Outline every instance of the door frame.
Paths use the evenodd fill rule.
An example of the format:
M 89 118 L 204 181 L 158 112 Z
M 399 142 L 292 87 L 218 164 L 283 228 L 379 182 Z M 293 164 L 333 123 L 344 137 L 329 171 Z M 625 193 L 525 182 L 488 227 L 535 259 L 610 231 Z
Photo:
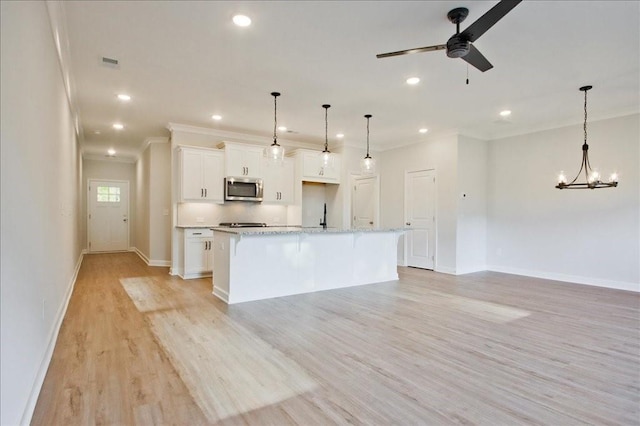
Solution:
M 352 229 L 354 224 L 353 215 L 355 210 L 354 205 L 355 198 L 354 193 L 356 181 L 362 179 L 374 178 L 374 188 L 373 192 L 375 197 L 374 212 L 374 221 L 373 228 L 380 227 L 380 176 L 378 173 L 367 175 L 352 173 L 350 178 L 349 205 L 349 228 Z
M 130 189 L 130 181 L 126 180 L 106 179 L 90 178 L 87 180 L 86 203 L 86 230 L 87 228 L 86 236 L 87 240 L 86 241 L 87 252 L 92 253 L 89 243 L 91 240 L 91 229 L 89 216 L 91 213 L 91 202 L 92 200 L 90 191 L 91 185 L 95 182 L 111 182 L 121 184 L 126 184 L 127 188 L 127 248 L 124 250 L 129 252 L 131 239 L 130 237 L 131 227 L 131 218 L 130 211 L 131 207 L 130 203 L 131 199 Z
M 404 201 L 403 212 L 403 226 L 405 226 L 408 221 L 408 209 L 407 190 L 408 178 L 410 173 L 433 171 L 435 181 L 434 184 L 434 195 L 435 193 L 434 202 L 434 246 L 433 250 L 434 254 L 433 265 L 433 271 L 437 271 L 437 263 L 439 250 L 438 249 L 438 188 L 437 169 L 434 167 L 426 167 L 424 168 L 409 170 L 405 170 L 404 177 L 404 192 L 403 197 Z M 408 243 L 407 239 L 403 234 L 403 266 L 407 266 L 408 262 L 407 261 Z

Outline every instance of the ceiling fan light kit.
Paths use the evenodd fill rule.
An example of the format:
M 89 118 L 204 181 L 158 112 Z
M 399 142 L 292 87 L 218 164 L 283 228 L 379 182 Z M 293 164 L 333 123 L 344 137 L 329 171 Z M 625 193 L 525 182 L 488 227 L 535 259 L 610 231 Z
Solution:
M 597 189 L 602 188 L 617 187 L 618 183 L 618 174 L 614 172 L 611 174 L 609 182 L 601 182 L 599 173 L 596 169 L 592 169 L 590 164 L 588 155 L 587 132 L 587 91 L 593 87 L 589 85 L 580 88 L 579 90 L 584 92 L 584 123 L 583 127 L 584 131 L 584 142 L 582 146 L 582 160 L 580 168 L 575 178 L 568 184 L 564 172 L 560 172 L 556 188 L 561 189 Z M 586 182 L 576 182 L 584 170 Z
M 468 27 L 464 31 L 460 32 L 460 23 L 464 21 L 469 14 L 469 10 L 463 7 L 455 8 L 449 11 L 447 15 L 448 20 L 456 25 L 456 33 L 444 44 L 423 47 L 393 52 L 378 54 L 376 58 L 383 58 L 408 54 L 442 50 L 446 50 L 447 57 L 454 58 L 461 58 L 471 65 L 483 72 L 484 72 L 494 67 L 480 52 L 473 44 L 476 40 L 523 0 L 502 0 Z

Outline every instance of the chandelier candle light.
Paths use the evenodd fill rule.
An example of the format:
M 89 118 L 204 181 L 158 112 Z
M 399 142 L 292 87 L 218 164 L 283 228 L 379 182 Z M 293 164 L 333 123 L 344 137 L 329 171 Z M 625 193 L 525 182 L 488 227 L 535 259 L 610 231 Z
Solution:
M 582 146 L 583 153 L 581 166 L 579 171 L 575 178 L 568 184 L 564 172 L 560 172 L 556 188 L 561 189 L 593 189 L 613 187 L 617 187 L 618 183 L 618 176 L 616 172 L 612 173 L 608 182 L 601 182 L 599 172 L 591 168 L 588 156 L 587 131 L 587 91 L 593 87 L 589 85 L 580 88 L 579 90 L 584 92 L 584 123 L 583 127 L 584 131 L 584 142 Z M 586 178 L 586 182 L 576 182 L 583 170 Z
M 282 164 L 284 160 L 284 155 L 285 151 L 283 147 L 278 144 L 277 139 L 277 98 L 281 94 L 278 92 L 272 92 L 271 94 L 274 98 L 274 120 L 273 143 L 269 147 L 265 148 L 264 152 L 264 156 L 268 159 L 270 163 L 277 164 Z
M 367 120 L 367 148 L 366 155 L 361 161 L 361 170 L 362 174 L 371 174 L 375 172 L 376 166 L 376 160 L 371 157 L 369 153 L 369 121 L 372 116 L 371 114 L 367 114 L 364 116 Z
M 333 157 L 334 157 L 331 153 L 328 148 L 328 109 L 331 105 L 325 104 L 321 106 L 325 109 L 325 142 L 324 149 L 320 155 L 321 167 L 326 168 L 324 169 L 329 169 L 333 168 Z

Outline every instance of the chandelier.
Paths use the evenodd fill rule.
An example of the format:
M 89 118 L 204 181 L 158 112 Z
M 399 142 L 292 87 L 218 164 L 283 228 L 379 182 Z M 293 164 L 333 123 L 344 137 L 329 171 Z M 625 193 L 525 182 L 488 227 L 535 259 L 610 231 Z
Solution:
M 278 92 L 272 92 L 271 94 L 274 98 L 274 122 L 273 143 L 269 147 L 265 148 L 264 153 L 264 157 L 267 158 L 270 163 L 277 164 L 282 164 L 284 160 L 284 155 L 285 151 L 283 147 L 277 143 L 277 98 L 281 94 Z
M 567 183 L 567 178 L 562 170 L 558 177 L 558 183 L 555 188 L 562 189 L 593 189 L 613 187 L 617 187 L 618 183 L 618 176 L 616 172 L 612 173 L 608 182 L 604 182 L 600 180 L 600 175 L 598 171 L 591 168 L 588 155 L 587 132 L 587 91 L 593 87 L 589 85 L 580 88 L 579 90 L 584 92 L 584 142 L 582 146 L 582 162 L 579 171 L 576 176 L 571 182 Z M 576 182 L 584 170 L 586 182 Z

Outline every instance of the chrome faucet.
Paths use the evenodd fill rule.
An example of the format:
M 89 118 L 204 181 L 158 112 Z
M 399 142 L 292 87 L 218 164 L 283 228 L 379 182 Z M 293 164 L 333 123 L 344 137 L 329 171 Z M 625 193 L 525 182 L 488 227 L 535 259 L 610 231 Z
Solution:
M 327 214 L 326 207 L 326 203 L 324 203 L 324 208 L 323 219 L 320 223 L 320 225 L 324 228 L 322 229 L 327 229 L 327 221 L 326 212 Z

